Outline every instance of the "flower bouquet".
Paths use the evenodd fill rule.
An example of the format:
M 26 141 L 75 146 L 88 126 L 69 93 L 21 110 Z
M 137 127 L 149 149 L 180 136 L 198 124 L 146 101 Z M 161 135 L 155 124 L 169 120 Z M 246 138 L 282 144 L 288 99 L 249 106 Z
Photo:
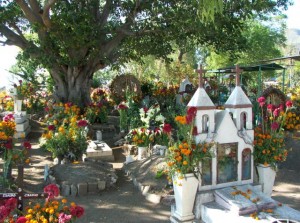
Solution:
M 270 104 L 266 104 L 266 101 L 264 97 L 261 97 L 257 100 L 261 109 L 261 123 L 255 128 L 254 141 L 254 160 L 256 164 L 264 164 L 262 165 L 267 166 L 271 165 L 275 170 L 277 162 L 285 161 L 288 154 L 288 150 L 284 146 L 284 127 L 287 113 L 292 106 L 292 102 L 287 100 L 286 104 L 286 108 L 284 112 L 284 105 L 277 106 Z
M 36 203 L 29 202 L 29 206 L 25 207 L 25 211 L 13 216 L 14 209 L 16 209 L 17 205 L 17 198 L 12 198 L 8 199 L 2 206 L 0 204 L 0 222 L 20 223 L 37 222 L 55 222 L 64 223 L 68 222 L 70 223 L 74 222 L 84 214 L 84 209 L 73 202 L 68 205 L 68 201 L 64 198 L 60 200 L 54 198 L 58 197 L 60 192 L 58 187 L 54 184 L 49 184 L 44 188 L 44 192 L 48 195 L 46 200 L 44 204 Z
M 177 140 L 170 146 L 166 157 L 166 161 L 168 166 L 169 180 L 175 175 L 178 175 L 182 177 L 186 174 L 193 173 L 197 177 L 200 172 L 199 165 L 203 159 L 211 159 L 213 155 L 211 151 L 211 147 L 215 144 L 211 143 L 202 142 L 196 143 L 194 138 L 197 134 L 197 128 L 194 124 L 197 110 L 194 106 L 187 109 L 187 114 L 183 116 L 176 116 L 175 121 L 177 125 Z
M 137 128 L 133 129 L 127 134 L 126 139 L 130 141 L 135 145 L 139 147 L 147 147 L 151 144 L 150 143 L 154 142 L 154 133 L 153 131 L 148 129 L 144 127 L 139 127 L 141 128 Z

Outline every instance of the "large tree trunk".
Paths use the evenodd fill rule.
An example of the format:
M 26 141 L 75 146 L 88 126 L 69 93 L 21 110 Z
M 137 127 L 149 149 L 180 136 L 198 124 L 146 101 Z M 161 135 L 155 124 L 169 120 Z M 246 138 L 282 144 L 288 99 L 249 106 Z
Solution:
M 56 102 L 61 102 L 65 103 L 67 102 L 71 102 L 81 107 L 85 106 L 91 102 L 90 93 L 92 74 L 87 71 L 83 69 L 80 70 L 76 67 L 66 69 L 68 73 L 62 73 L 62 70 L 58 71 L 54 69 L 50 69 L 50 73 L 55 83 L 53 95 Z

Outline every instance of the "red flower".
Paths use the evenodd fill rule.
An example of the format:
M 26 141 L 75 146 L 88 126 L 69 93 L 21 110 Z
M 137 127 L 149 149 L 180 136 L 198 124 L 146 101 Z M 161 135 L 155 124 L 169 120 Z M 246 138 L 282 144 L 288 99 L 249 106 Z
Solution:
M 77 216 L 75 217 L 79 218 L 84 214 L 84 210 L 83 208 L 79 206 L 74 206 L 76 207 L 71 207 L 70 210 L 70 212 L 72 216 Z
M 147 113 L 149 109 L 146 107 L 143 108 L 143 109 L 145 113 Z
M 186 120 L 187 124 L 190 124 L 194 119 L 196 117 L 197 109 L 196 107 L 189 107 L 187 111 Z
M 18 218 L 16 222 L 17 223 L 26 223 L 26 222 L 28 219 L 26 217 L 22 216 Z
M 49 125 L 48 128 L 49 131 L 54 131 L 55 130 L 55 126 L 53 125 Z
M 19 80 L 19 84 L 21 85 L 22 84 L 22 80 Z
M 173 127 L 169 124 L 165 123 L 163 127 L 163 132 L 167 133 L 168 134 L 171 132 L 172 128 Z
M 192 135 L 194 136 L 198 135 L 197 127 L 195 125 L 193 128 Z
M 31 149 L 31 145 L 29 141 L 25 141 L 23 144 L 23 146 L 27 149 Z
M 53 198 L 58 196 L 60 192 L 59 188 L 54 184 L 50 184 L 48 185 L 44 188 L 44 192 L 48 194 L 47 200 L 53 199 Z
M 293 106 L 292 100 L 291 102 L 290 100 L 286 102 L 286 107 L 290 108 L 291 107 Z
M 12 142 L 8 142 L 4 144 L 5 148 L 8 149 L 12 149 L 13 147 L 13 146 Z
M 123 104 L 119 104 L 117 108 L 117 109 L 122 110 L 128 109 L 128 108 L 125 104 L 121 103 Z
M 80 120 L 77 122 L 77 126 L 80 127 L 84 127 L 88 125 L 87 121 L 85 120 Z
M 136 129 L 135 131 L 134 129 L 132 132 L 132 135 L 136 135 L 137 133 Z
M 49 110 L 49 107 L 45 107 L 44 111 L 45 110 L 47 112 L 49 112 L 50 108 Z

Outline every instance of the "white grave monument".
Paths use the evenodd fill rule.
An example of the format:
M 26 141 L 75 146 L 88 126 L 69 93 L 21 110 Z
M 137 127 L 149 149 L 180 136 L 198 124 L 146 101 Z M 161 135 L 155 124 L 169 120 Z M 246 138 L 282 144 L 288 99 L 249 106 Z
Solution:
M 22 100 L 17 100 L 16 94 L 17 95 L 16 89 L 14 89 L 14 90 L 11 94 L 12 97 L 13 95 L 14 103 L 14 117 L 16 125 L 16 132 L 13 137 L 17 139 L 26 137 L 30 132 L 31 130 L 31 128 L 29 124 L 28 116 L 26 112 L 27 111 L 22 111 Z
M 254 132 L 252 124 L 252 104 L 240 86 L 240 73 L 242 70 L 237 66 L 233 72 L 236 72 L 236 86 L 225 104 L 225 110 L 217 110 L 205 90 L 203 84 L 202 75 L 206 72 L 201 66 L 197 71 L 199 74 L 199 87 L 191 99 L 187 106 L 197 108 L 196 123 L 198 134 L 195 141 L 215 142 L 215 156 L 212 160 L 201 163 L 201 179 L 199 179 L 198 193 L 195 200 L 194 209 L 195 218 L 201 220 L 206 223 L 218 223 L 229 222 L 234 223 L 256 222 L 258 221 L 248 215 L 256 212 L 263 223 L 282 222 L 277 219 L 288 219 L 294 221 L 283 221 L 286 222 L 295 222 L 300 221 L 300 212 L 292 209 L 286 206 L 281 206 L 274 200 L 262 193 L 260 185 L 256 186 L 252 186 L 253 180 L 254 167 L 253 158 L 253 149 Z M 187 221 L 182 221 L 174 216 L 174 205 L 171 210 L 171 222 L 187 222 L 191 223 L 199 220 L 192 219 Z M 267 209 L 272 209 L 275 214 L 262 212 Z

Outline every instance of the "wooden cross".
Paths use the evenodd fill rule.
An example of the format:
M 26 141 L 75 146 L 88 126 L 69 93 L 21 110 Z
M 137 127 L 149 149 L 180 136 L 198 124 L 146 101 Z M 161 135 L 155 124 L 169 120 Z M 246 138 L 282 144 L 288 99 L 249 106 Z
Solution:
M 0 193 L 0 199 L 4 199 L 15 198 L 17 199 L 17 206 L 18 210 L 22 211 L 23 209 L 23 199 L 32 199 L 43 198 L 47 198 L 48 194 L 46 193 L 24 193 L 23 190 L 23 184 L 24 170 L 24 166 L 22 165 L 18 165 L 18 175 L 17 182 L 18 186 L 17 193 Z
M 236 74 L 236 86 L 240 86 L 240 75 L 243 71 L 243 70 L 239 68 L 238 64 L 237 64 L 235 69 L 232 69 L 231 72 L 235 72 Z
M 203 78 L 202 74 L 205 74 L 207 70 L 204 70 L 202 66 L 202 64 L 200 64 L 200 69 L 196 69 L 196 71 L 199 75 L 199 88 L 203 88 L 204 86 L 203 82 Z

